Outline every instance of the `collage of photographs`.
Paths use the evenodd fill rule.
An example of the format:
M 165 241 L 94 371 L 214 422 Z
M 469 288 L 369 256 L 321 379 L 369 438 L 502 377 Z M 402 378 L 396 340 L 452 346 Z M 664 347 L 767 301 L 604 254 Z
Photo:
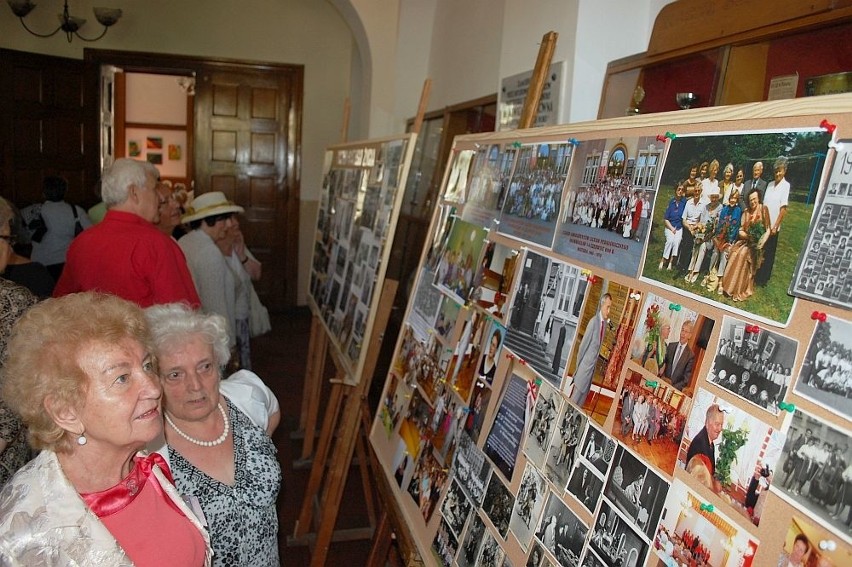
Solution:
M 419 509 L 417 533 L 428 534 L 429 559 L 440 566 L 637 566 L 641 565 L 747 567 L 753 565 L 852 566 L 852 324 L 837 308 L 850 309 L 847 287 L 852 238 L 845 224 L 852 216 L 852 150 L 828 149 L 834 134 L 817 127 L 658 136 L 614 136 L 567 142 L 483 143 L 454 152 L 377 416 L 371 440 L 396 483 L 405 507 Z M 794 512 L 789 523 L 766 521 L 763 512 L 786 506 Z

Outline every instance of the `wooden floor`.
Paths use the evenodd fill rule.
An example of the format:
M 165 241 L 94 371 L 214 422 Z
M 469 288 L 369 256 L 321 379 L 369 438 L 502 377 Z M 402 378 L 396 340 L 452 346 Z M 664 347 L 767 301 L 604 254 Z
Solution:
M 282 470 L 283 480 L 278 502 L 280 565 L 287 566 L 310 565 L 311 551 L 307 546 L 287 547 L 287 537 L 292 535 L 302 504 L 311 469 L 294 469 L 294 460 L 301 456 L 302 441 L 291 439 L 291 433 L 298 429 L 311 320 L 311 314 L 307 308 L 272 315 L 272 332 L 252 341 L 253 369 L 277 395 L 282 411 L 282 422 L 273 436 Z M 339 515 L 337 529 L 362 527 L 368 524 L 359 474 L 356 466 L 350 473 Z M 333 543 L 327 557 L 326 565 L 365 565 L 371 546 L 370 540 Z

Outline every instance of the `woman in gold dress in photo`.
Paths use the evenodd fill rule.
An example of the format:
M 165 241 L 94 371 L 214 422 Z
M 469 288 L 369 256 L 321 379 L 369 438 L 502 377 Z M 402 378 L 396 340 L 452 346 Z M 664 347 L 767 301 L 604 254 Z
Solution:
M 722 281 L 722 290 L 736 302 L 747 300 L 754 292 L 754 277 L 762 261 L 762 249 L 768 235 L 769 219 L 769 212 L 765 205 L 761 204 L 758 192 L 752 192 L 749 197 L 748 210 L 743 214 L 737 240 L 730 250 L 726 271 Z M 764 229 L 761 237 L 755 237 L 759 231 L 758 224 Z

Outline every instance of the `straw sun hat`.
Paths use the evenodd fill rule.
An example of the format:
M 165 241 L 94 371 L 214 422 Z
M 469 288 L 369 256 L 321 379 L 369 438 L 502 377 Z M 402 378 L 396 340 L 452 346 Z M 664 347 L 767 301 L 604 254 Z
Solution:
M 186 211 L 181 220 L 183 224 L 213 216 L 228 213 L 244 213 L 244 208 L 229 201 L 223 193 L 218 191 L 204 193 L 198 196 L 186 207 Z

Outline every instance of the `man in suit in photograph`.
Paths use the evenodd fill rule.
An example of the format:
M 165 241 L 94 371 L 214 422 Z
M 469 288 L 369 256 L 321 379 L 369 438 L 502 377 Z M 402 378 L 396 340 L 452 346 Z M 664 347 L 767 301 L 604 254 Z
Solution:
M 767 182 L 761 178 L 764 169 L 764 165 L 760 160 L 753 165 L 752 178 L 745 182 L 743 188 L 743 193 L 740 202 L 747 204 L 750 194 L 756 190 L 759 194 L 761 204 L 763 200 Z
M 598 313 L 588 323 L 577 353 L 577 364 L 573 379 L 573 389 L 570 398 L 578 407 L 582 408 L 590 389 L 608 319 L 613 297 L 607 293 L 602 296 Z
M 679 337 L 679 341 L 667 344 L 663 366 L 659 375 L 671 381 L 672 386 L 681 391 L 687 386 L 691 377 L 695 360 L 695 356 L 687 344 L 691 338 L 694 324 L 693 320 L 687 320 L 682 324 Z

